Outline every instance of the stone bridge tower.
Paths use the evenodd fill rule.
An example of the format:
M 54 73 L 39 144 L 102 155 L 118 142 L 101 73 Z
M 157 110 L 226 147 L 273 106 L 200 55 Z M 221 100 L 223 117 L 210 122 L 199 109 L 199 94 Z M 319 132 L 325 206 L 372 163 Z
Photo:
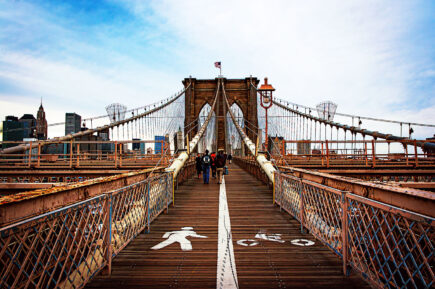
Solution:
M 258 78 L 252 77 L 241 79 L 229 79 L 223 78 L 223 82 L 230 107 L 235 103 L 239 106 L 243 113 L 245 130 L 249 138 L 256 144 L 256 135 L 253 133 L 257 131 L 258 124 L 257 107 L 257 97 L 256 88 L 259 82 Z M 183 84 L 186 88 L 191 83 L 190 87 L 186 90 L 185 97 L 185 135 L 188 135 L 190 140 L 198 132 L 199 125 L 192 129 L 191 128 L 198 123 L 198 116 L 205 104 L 212 105 L 218 84 L 219 78 L 211 79 L 184 78 Z M 221 149 L 227 149 L 227 141 L 226 128 L 226 120 L 227 110 L 222 90 L 219 93 L 215 109 L 216 123 L 216 147 L 213 147 L 213 150 Z

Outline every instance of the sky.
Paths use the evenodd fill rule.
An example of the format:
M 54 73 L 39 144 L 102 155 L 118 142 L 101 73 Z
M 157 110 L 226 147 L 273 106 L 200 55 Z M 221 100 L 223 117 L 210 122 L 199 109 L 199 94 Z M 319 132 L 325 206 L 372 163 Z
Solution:
M 287 0 L 251 1 L 196 1 L 88 0 L 60 1 L 0 0 L 0 120 L 11 114 L 19 117 L 25 113 L 36 113 L 42 98 L 48 123 L 64 122 L 66 112 L 75 112 L 84 117 L 103 115 L 108 104 L 118 102 L 132 108 L 145 105 L 170 96 L 182 88 L 181 80 L 190 76 L 198 78 L 215 78 L 219 72 L 212 63 L 222 61 L 222 74 L 228 78 L 243 78 L 251 75 L 262 79 L 267 76 L 276 90 L 275 95 L 283 99 L 309 106 L 328 100 L 338 103 L 338 112 L 410 122 L 435 123 L 435 1 L 403 0 L 382 1 L 360 0 L 291 1 Z M 428 137 L 435 133 L 433 128 L 416 130 L 416 137 Z M 60 135 L 62 128 L 49 130 L 49 136 Z M 380 126 L 379 131 L 392 130 L 397 133 L 397 128 Z

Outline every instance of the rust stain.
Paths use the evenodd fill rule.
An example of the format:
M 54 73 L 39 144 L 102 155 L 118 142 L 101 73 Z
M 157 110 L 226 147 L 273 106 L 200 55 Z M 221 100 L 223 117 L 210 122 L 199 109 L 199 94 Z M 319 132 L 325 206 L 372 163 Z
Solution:
M 133 176 L 135 176 L 151 172 L 152 171 L 160 171 L 165 167 L 158 167 L 154 169 L 147 169 L 110 176 L 96 178 L 72 184 L 67 184 L 62 186 L 58 186 L 46 189 L 39 189 L 6 196 L 0 197 L 0 206 L 8 204 L 36 198 L 43 196 L 55 194 L 59 192 L 85 187 L 100 183 L 104 183 L 113 181 Z

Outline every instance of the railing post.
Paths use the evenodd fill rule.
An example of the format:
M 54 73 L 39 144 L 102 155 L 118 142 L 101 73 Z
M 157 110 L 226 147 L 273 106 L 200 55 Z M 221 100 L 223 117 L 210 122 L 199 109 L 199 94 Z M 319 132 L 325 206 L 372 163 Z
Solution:
M 106 214 L 105 221 L 106 233 L 105 244 L 107 248 L 106 249 L 106 256 L 107 266 L 106 275 L 111 276 L 112 254 L 112 194 L 108 194 L 105 202 L 105 206 L 104 206 Z
M 37 166 L 39 169 L 40 165 L 41 150 L 41 144 L 42 143 L 38 142 L 38 153 Z
M 348 277 L 348 270 L 347 266 L 348 262 L 348 201 L 347 197 L 346 192 L 342 192 L 341 199 L 342 197 L 342 242 L 343 274 Z
M 417 149 L 416 140 L 414 140 L 414 146 L 415 162 L 415 166 L 418 167 L 418 153 Z
M 282 154 L 281 152 L 282 156 L 285 156 L 285 153 L 286 149 L 285 151 L 286 144 L 284 138 L 282 141 Z
M 299 209 L 300 217 L 301 229 L 301 233 L 304 234 L 304 222 L 305 224 L 304 215 L 305 215 L 304 210 L 304 188 L 302 180 L 300 180 L 300 211 Z
M 275 170 L 274 174 L 273 183 L 272 181 L 273 191 L 273 205 L 275 205 L 275 201 L 276 187 L 275 189 L 276 181 L 277 173 Z
M 168 181 L 170 174 L 168 173 L 166 173 L 165 187 L 166 203 L 166 213 L 168 213 L 169 209 L 169 204 L 170 194 L 168 193 L 169 189 Z
M 408 148 L 408 144 L 407 143 L 403 146 L 405 147 L 406 161 L 406 165 L 408 166 L 409 165 L 409 161 Z
M 117 168 L 118 164 L 118 144 L 115 140 L 115 152 L 114 157 L 115 161 L 114 159 L 115 163 L 115 168 Z
M 78 142 L 77 147 L 77 156 L 76 167 L 79 167 L 80 163 L 80 145 Z
M 32 152 L 32 142 L 31 140 L 29 146 L 30 144 L 29 154 L 28 165 L 29 169 L 31 166 Z
M 376 140 L 372 139 L 372 161 L 373 167 L 376 167 L 376 158 L 375 145 L 375 141 Z
M 364 141 L 365 153 L 365 164 L 367 168 L 368 166 L 368 156 L 367 143 L 368 142 Z
M 73 141 L 71 138 L 70 145 L 70 154 L 69 167 L 72 168 L 73 164 Z
M 176 179 L 175 181 L 175 175 L 173 170 L 171 174 L 172 178 L 172 202 L 174 208 L 175 206 L 175 183 Z
M 328 140 L 325 141 L 326 149 L 326 156 L 327 164 L 327 168 L 329 168 L 329 149 Z
M 121 169 L 122 165 L 122 161 L 123 149 L 123 144 L 121 143 L 118 145 L 120 146 L 119 151 L 119 157 L 120 155 L 119 162 L 119 166 Z
M 323 168 L 324 165 L 324 145 L 322 140 L 321 145 L 321 164 Z

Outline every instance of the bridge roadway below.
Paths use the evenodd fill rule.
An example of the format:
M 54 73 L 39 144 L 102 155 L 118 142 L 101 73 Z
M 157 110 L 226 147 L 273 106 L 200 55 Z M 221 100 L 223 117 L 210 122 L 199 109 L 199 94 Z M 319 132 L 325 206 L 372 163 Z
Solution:
M 202 179 L 194 178 L 183 185 L 176 191 L 175 208 L 170 207 L 168 212 L 161 215 L 152 223 L 150 232 L 141 234 L 134 240 L 113 260 L 111 276 L 98 275 L 88 284 L 86 288 L 232 288 L 227 285 L 221 286 L 217 276 L 217 272 L 220 262 L 235 262 L 235 266 L 226 266 L 232 270 L 230 275 L 236 278 L 239 288 L 370 288 L 358 275 L 352 274 L 348 277 L 343 276 L 341 259 L 336 256 L 326 247 L 309 234 L 302 234 L 298 222 L 272 204 L 272 190 L 232 163 L 229 168 L 229 175 L 225 176 L 226 188 L 234 252 L 234 259 L 229 255 L 218 261 L 219 201 L 220 186 L 211 177 L 209 185 L 203 184 Z M 192 246 L 192 251 L 182 251 L 178 242 L 158 250 L 150 249 L 166 239 L 161 237 L 167 232 L 178 231 L 183 227 L 193 227 L 195 233 L 209 238 L 188 237 Z M 257 233 L 268 235 L 280 234 L 285 243 L 256 238 Z M 311 246 L 294 246 L 290 241 L 296 239 L 306 239 L 315 243 Z M 254 239 L 257 243 L 250 241 L 243 242 L 248 246 L 239 245 L 236 241 Z

